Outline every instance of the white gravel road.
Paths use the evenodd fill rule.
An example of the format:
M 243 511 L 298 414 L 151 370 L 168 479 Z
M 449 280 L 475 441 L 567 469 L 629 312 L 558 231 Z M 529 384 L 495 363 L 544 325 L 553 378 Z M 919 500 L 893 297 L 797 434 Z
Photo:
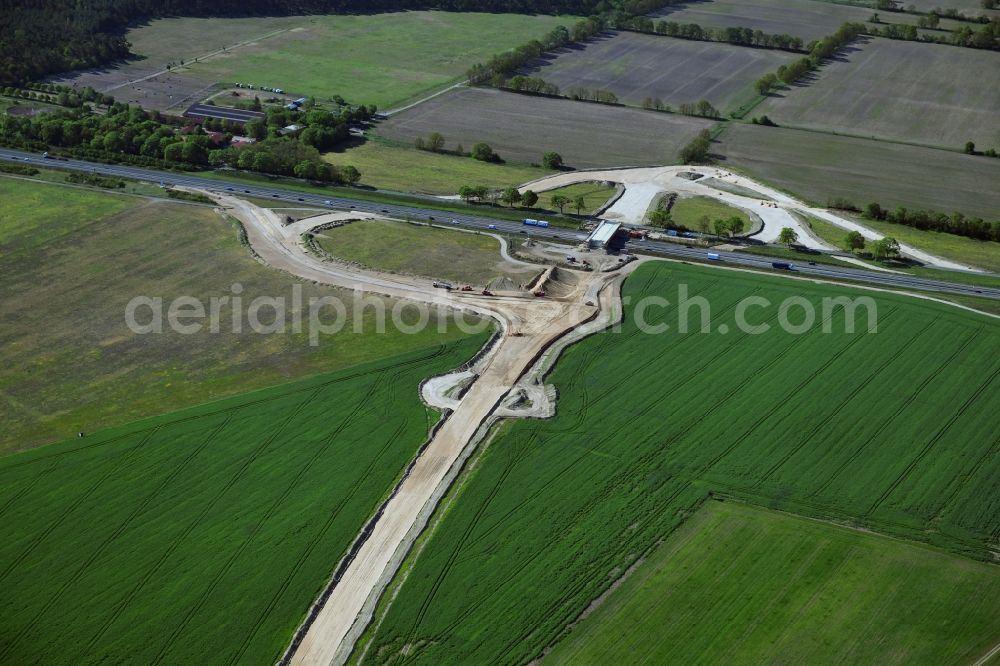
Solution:
M 762 229 L 753 237 L 765 242 L 776 242 L 783 226 L 795 229 L 801 244 L 813 249 L 824 250 L 836 249 L 813 235 L 792 212 L 819 218 L 846 230 L 857 230 L 869 240 L 881 239 L 883 235 L 854 221 L 826 209 L 809 206 L 780 191 L 757 182 L 749 178 L 717 167 L 695 166 L 668 166 L 660 167 L 567 172 L 527 183 L 520 188 L 522 192 L 528 189 L 540 192 L 577 183 L 597 180 L 621 183 L 626 191 L 619 200 L 606 211 L 604 217 L 632 224 L 642 224 L 647 210 L 655 197 L 662 192 L 676 192 L 681 196 L 706 196 L 760 216 L 764 224 Z M 901 242 L 900 247 L 903 254 L 926 264 L 940 268 L 975 271 L 979 269 L 933 255 Z M 759 192 L 777 207 L 762 204 L 762 200 L 723 191 L 701 182 L 709 178 Z M 702 174 L 703 179 L 691 180 L 678 175 L 685 172 Z

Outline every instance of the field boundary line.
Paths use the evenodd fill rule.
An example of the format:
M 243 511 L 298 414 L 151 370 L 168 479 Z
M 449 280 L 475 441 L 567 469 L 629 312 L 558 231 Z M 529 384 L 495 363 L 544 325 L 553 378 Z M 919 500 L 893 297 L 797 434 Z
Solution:
M 387 117 L 391 117 L 394 115 L 407 111 L 432 99 L 469 84 L 469 80 L 465 79 L 415 101 L 406 105 L 382 112 Z
M 212 52 L 200 55 L 186 61 L 184 65 L 179 65 L 178 68 L 166 68 L 158 71 L 152 74 L 135 79 L 131 79 L 119 84 L 104 89 L 102 92 L 110 92 L 132 84 L 139 83 L 152 79 L 167 73 L 174 72 L 176 69 L 188 67 L 187 63 L 197 63 L 201 61 L 229 51 L 229 49 L 235 49 L 252 43 L 270 38 L 291 30 L 293 28 L 284 28 L 253 38 L 231 45 L 224 46 Z
M 114 430 L 136 426 L 134 430 L 115 435 L 108 439 L 61 451 L 0 467 L 0 472 L 83 451 L 116 443 L 123 439 L 146 432 L 152 429 L 184 423 L 206 417 L 291 396 L 318 388 L 325 388 L 333 384 L 359 378 L 365 375 L 382 371 L 381 364 L 400 358 L 391 368 L 403 367 L 439 356 L 441 344 L 437 344 L 379 360 L 350 365 L 340 369 L 294 381 L 259 388 L 243 393 L 222 397 L 203 403 L 181 408 L 165 415 L 158 415 L 143 417 L 127 423 L 105 429 Z M 143 424 L 161 419 L 173 413 L 195 411 L 200 409 L 212 410 L 181 417 L 161 423 Z M 238 403 L 242 398 L 265 392 L 280 390 L 277 394 Z M 332 374 L 336 376 L 320 380 L 320 384 L 312 384 L 318 377 Z M 358 366 L 378 365 L 362 371 L 357 371 Z M 416 354 L 422 354 L 419 358 L 400 360 Z M 340 376 L 340 372 L 355 370 L 350 374 Z M 230 401 L 236 403 L 229 406 L 224 405 Z M 61 442 L 43 446 L 55 446 Z M 26 452 L 10 454 L 16 456 Z

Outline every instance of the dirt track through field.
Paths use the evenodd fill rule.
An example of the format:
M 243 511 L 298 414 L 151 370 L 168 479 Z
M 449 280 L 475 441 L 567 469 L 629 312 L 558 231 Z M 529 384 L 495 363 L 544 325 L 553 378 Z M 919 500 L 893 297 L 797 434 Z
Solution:
M 311 229 L 333 221 L 374 217 L 359 213 L 330 213 L 283 226 L 280 215 L 242 200 L 217 193 L 207 193 L 244 225 L 250 246 L 264 263 L 302 278 L 359 291 L 367 291 L 433 305 L 470 311 L 500 323 L 498 342 L 472 366 L 477 377 L 422 450 L 379 513 L 369 523 L 352 550 L 353 556 L 336 566 L 336 579 L 314 606 L 282 661 L 293 664 L 319 664 L 344 663 L 378 600 L 469 453 L 495 418 L 505 396 L 556 341 L 577 329 L 588 333 L 599 328 L 599 316 L 614 308 L 622 273 L 573 273 L 573 287 L 560 298 L 534 298 L 530 294 L 489 296 L 435 289 L 428 280 L 390 275 L 324 261 L 305 252 L 299 237 Z

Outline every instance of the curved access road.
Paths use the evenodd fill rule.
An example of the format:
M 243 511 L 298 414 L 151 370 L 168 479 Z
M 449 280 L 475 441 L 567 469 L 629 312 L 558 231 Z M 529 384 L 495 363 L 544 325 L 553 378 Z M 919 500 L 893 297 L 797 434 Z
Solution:
M 649 206 L 657 195 L 668 191 L 688 195 L 706 196 L 760 216 L 764 223 L 763 229 L 754 237 L 764 242 L 777 243 L 782 228 L 789 227 L 795 230 L 801 245 L 818 250 L 837 250 L 817 237 L 793 213 L 817 217 L 847 231 L 858 231 L 869 240 L 880 240 L 883 235 L 826 209 L 809 206 L 780 191 L 757 182 L 745 176 L 715 167 L 695 166 L 658 167 L 568 172 L 533 181 L 522 186 L 521 190 L 545 191 L 577 183 L 596 180 L 616 182 L 625 186 L 625 193 L 604 213 L 605 217 L 632 224 L 642 224 Z M 978 269 L 938 257 L 908 245 L 900 244 L 901 252 L 926 264 L 945 269 L 974 271 Z M 702 175 L 696 181 L 683 177 L 684 173 Z
M 419 454 L 388 499 L 358 537 L 348 557 L 337 565 L 333 578 L 311 610 L 283 659 L 283 663 L 324 666 L 345 661 L 385 588 L 464 462 L 464 456 L 475 446 L 491 419 L 495 419 L 502 401 L 529 368 L 553 343 L 584 324 L 595 320 L 608 300 L 606 287 L 621 276 L 614 273 L 572 273 L 577 283 L 569 296 L 551 299 L 516 294 L 492 296 L 435 289 L 429 280 L 384 274 L 321 260 L 309 254 L 301 244 L 301 234 L 329 222 L 373 216 L 358 211 L 320 215 L 285 226 L 278 214 L 231 195 L 201 190 L 244 225 L 251 248 L 267 264 L 302 278 L 355 290 L 368 291 L 432 305 L 470 311 L 499 322 L 499 340 L 473 368 L 477 376 Z

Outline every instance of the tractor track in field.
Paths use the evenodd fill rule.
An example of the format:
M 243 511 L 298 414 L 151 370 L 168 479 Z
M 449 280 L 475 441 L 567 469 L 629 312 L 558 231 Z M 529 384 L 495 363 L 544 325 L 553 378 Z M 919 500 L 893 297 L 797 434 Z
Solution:
M 1000 367 L 993 371 L 966 400 L 937 431 L 934 435 L 920 450 L 913 458 L 906 467 L 874 503 L 865 514 L 866 518 L 876 511 L 892 494 L 903 482 L 951 427 L 961 418 L 963 414 L 983 396 L 987 389 L 1000 374 Z
M 268 508 L 255 523 L 239 546 L 233 552 L 193 606 L 189 610 L 164 644 L 153 663 L 157 664 L 162 662 L 168 650 L 187 625 L 203 606 L 211 596 L 214 590 L 228 573 L 232 566 L 256 537 L 269 519 L 292 493 L 299 482 L 312 467 L 318 458 L 326 451 L 325 447 L 317 446 L 315 451 L 299 468 L 282 493 L 274 499 Z M 386 370 L 379 372 L 365 394 L 359 398 L 353 408 L 328 437 L 327 442 L 361 414 L 371 410 L 372 403 L 368 400 L 385 379 Z
M 938 375 L 941 370 L 946 367 L 977 338 L 983 329 L 979 328 L 950 355 L 929 374 L 910 392 L 908 396 L 888 418 L 884 419 L 877 429 L 840 465 L 809 495 L 808 499 L 812 499 L 826 490 L 841 473 L 856 460 L 869 445 L 878 438 L 885 429 L 917 399 L 920 394 Z
M 89 497 L 106 481 L 117 474 L 119 468 L 128 463 L 139 449 L 153 437 L 159 428 L 155 428 L 148 433 L 139 444 L 124 453 L 121 459 L 116 464 L 111 466 L 107 472 L 92 483 L 78 500 L 45 527 L 21 554 L 14 558 L 0 574 L 0 582 L 5 578 L 54 530 L 66 520 L 69 515 L 73 513 L 76 508 Z M 11 646 L 9 644 L 7 649 L 0 653 L 0 659 L 4 656 Z
M 829 422 L 835 418 L 857 397 L 859 393 L 878 377 L 893 363 L 917 340 L 923 335 L 938 321 L 939 317 L 935 317 L 909 340 L 904 345 L 900 345 L 893 353 L 873 370 L 868 375 L 855 389 L 831 410 L 825 418 L 816 423 L 812 429 L 802 438 L 800 442 L 762 475 L 751 485 L 751 490 L 756 490 L 784 465 L 789 460 L 810 442 Z
M 255 447 L 237 470 L 206 504 L 196 518 L 185 527 L 179 536 L 172 541 L 167 549 L 147 571 L 135 586 L 127 593 L 88 644 L 86 653 L 91 653 L 100 640 L 116 621 L 132 601 L 195 529 L 213 509 L 216 504 L 243 476 L 252 463 L 277 439 L 280 434 L 295 418 L 323 389 L 315 386 L 311 393 L 293 409 L 272 434 L 265 438 L 262 443 Z

